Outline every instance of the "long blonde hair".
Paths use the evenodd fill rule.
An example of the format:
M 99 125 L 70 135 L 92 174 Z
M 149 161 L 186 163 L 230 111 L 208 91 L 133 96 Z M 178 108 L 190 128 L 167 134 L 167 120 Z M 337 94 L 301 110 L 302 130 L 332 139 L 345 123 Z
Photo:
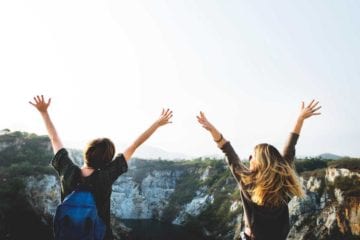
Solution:
M 242 174 L 241 178 L 250 193 L 252 201 L 259 205 L 263 206 L 276 207 L 288 202 L 293 196 L 298 196 L 300 197 L 304 195 L 300 182 L 292 164 L 284 160 L 284 159 L 276 148 L 268 144 L 260 144 L 255 147 L 255 155 L 253 161 L 254 161 L 254 168 L 249 175 Z

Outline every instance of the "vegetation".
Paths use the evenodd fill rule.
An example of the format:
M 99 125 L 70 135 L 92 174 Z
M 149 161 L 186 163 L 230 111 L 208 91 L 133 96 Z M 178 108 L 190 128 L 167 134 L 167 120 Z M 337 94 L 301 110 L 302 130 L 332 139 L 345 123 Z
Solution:
M 296 160 L 295 163 L 295 168 L 298 173 L 301 173 L 306 171 L 310 171 L 318 169 L 322 169 L 327 167 L 328 161 L 320 158 L 309 158 L 301 160 Z
M 320 158 L 310 158 L 300 159 L 295 161 L 295 167 L 297 172 L 300 173 L 307 171 L 310 171 L 318 169 L 323 169 L 328 167 L 337 168 L 345 168 L 351 170 L 351 171 L 360 172 L 360 159 L 358 158 L 352 158 L 347 157 L 336 160 L 328 160 Z
M 171 170 L 178 170 L 182 172 L 182 174 L 177 184 L 174 192 L 171 196 L 168 204 L 164 211 L 163 219 L 166 221 L 171 221 L 175 218 L 177 213 L 180 211 L 182 206 L 188 203 L 193 199 L 196 194 L 196 191 L 200 189 L 204 184 L 200 179 L 200 175 L 206 168 L 210 166 L 208 161 L 205 161 L 198 159 L 197 160 L 176 162 L 176 167 Z
M 24 194 L 24 180 L 27 176 L 43 174 L 54 174 L 54 171 L 49 166 L 49 162 L 53 156 L 50 150 L 49 141 L 47 137 L 20 132 L 8 132 L 5 134 L 0 135 L 0 180 L 1 184 L 0 193 L 0 239 L 26 239 L 29 235 L 36 239 L 47 239 L 51 236 L 50 229 L 42 223 L 40 218 L 35 214 L 29 205 Z
M 25 162 L 29 162 L 31 164 L 42 166 L 47 166 L 53 155 L 50 149 L 50 144 L 49 139 L 45 136 L 38 136 L 34 134 L 25 133 L 21 132 L 12 132 L 8 134 L 0 135 L 0 167 L 8 167 L 13 164 L 17 164 Z
M 241 206 L 234 211 L 230 211 L 231 203 L 240 200 L 240 193 L 236 183 L 223 160 L 216 160 L 208 158 L 201 158 L 192 160 L 184 161 L 147 160 L 135 159 L 129 164 L 136 164 L 136 171 L 133 171 L 133 179 L 140 184 L 149 172 L 167 170 L 174 172 L 178 177 L 176 187 L 164 211 L 163 220 L 171 222 L 185 205 L 191 202 L 194 197 L 200 193 L 213 197 L 213 202 L 205 207 L 198 216 L 188 216 L 186 227 L 197 234 L 202 235 L 208 230 L 209 238 L 220 239 L 234 230 L 237 217 L 242 211 Z M 24 239 L 25 235 L 32 236 L 37 239 L 49 239 L 49 229 L 45 230 L 25 200 L 24 191 L 24 179 L 29 175 L 55 174 L 54 170 L 48 165 L 53 156 L 48 137 L 19 132 L 2 131 L 6 133 L 0 135 L 0 230 L 0 239 Z M 360 179 L 355 176 L 351 178 L 341 177 L 336 178 L 334 183 L 325 183 L 326 167 L 341 168 L 346 168 L 356 172 L 360 172 L 360 159 L 348 158 L 337 160 L 326 160 L 319 158 L 307 158 L 294 161 L 295 166 L 298 173 L 305 178 L 316 177 L 321 178 L 324 186 L 320 187 L 319 194 L 324 191 L 333 192 L 336 187 L 344 193 L 344 197 L 350 196 L 360 197 Z M 31 229 L 37 228 L 42 235 L 34 236 Z M 206 170 L 208 175 L 205 179 L 201 178 Z M 26 234 L 21 236 L 15 234 Z M 16 229 L 11 228 L 16 225 Z
M 360 159 L 358 158 L 350 158 L 346 157 L 338 160 L 329 162 L 328 166 L 330 167 L 337 168 L 345 168 L 355 172 L 360 172 Z
M 240 200 L 240 194 L 235 181 L 228 170 L 226 164 L 222 161 L 210 159 L 198 159 L 181 163 L 187 166 L 187 174 L 183 175 L 176 187 L 175 191 L 170 198 L 170 202 L 164 212 L 164 220 L 171 221 L 175 218 L 177 213 L 181 210 L 184 205 L 188 203 L 196 196 L 196 192 L 199 191 L 204 195 L 213 196 L 213 202 L 207 206 L 205 208 L 198 216 L 187 216 L 187 220 L 185 225 L 190 231 L 200 235 L 207 229 L 217 236 L 223 236 L 229 232 L 231 232 L 234 226 L 228 223 L 232 222 L 240 212 L 240 208 L 233 212 L 230 211 L 230 207 L 234 200 Z M 204 172 L 208 168 L 208 175 L 206 179 L 201 180 L 201 176 Z
M 231 212 L 230 209 L 231 204 L 235 201 L 240 201 L 240 193 L 236 183 L 231 174 L 227 169 L 224 169 L 224 164 L 222 161 L 218 161 L 214 166 L 213 170 L 215 173 L 204 182 L 208 188 L 208 192 L 212 195 L 214 199 L 213 203 L 208 206 L 198 217 L 187 224 L 187 226 L 191 226 L 195 221 L 199 225 L 203 226 L 206 229 L 211 229 L 214 236 L 223 236 L 232 231 L 235 225 L 229 223 L 233 222 L 241 211 L 241 208 L 239 208 L 235 211 Z M 202 229 L 199 227 L 198 231 Z
M 147 175 L 148 173 L 153 171 L 156 170 L 172 170 L 176 168 L 175 163 L 175 162 L 168 161 L 162 160 L 153 160 L 149 161 L 141 159 L 134 159 L 129 163 L 132 165 L 136 165 L 136 171 L 134 176 L 133 174 L 133 180 L 140 185 L 143 180 Z
M 357 176 L 352 176 L 351 178 L 347 177 L 336 177 L 333 185 L 334 187 L 340 189 L 343 193 L 344 196 L 347 196 L 360 197 L 360 178 Z

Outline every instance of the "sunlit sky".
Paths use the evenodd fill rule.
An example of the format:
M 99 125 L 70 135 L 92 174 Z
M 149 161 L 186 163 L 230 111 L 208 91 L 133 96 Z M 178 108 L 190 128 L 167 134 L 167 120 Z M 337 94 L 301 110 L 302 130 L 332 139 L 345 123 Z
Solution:
M 82 1 L 14 0 L 0 2 L 0 68 L 1 90 L 0 99 L 1 109 L 0 128 L 47 134 L 40 116 L 28 102 L 37 93 L 53 98 L 49 111 L 65 146 L 83 148 L 87 141 L 96 137 L 109 137 L 120 145 L 129 144 L 158 117 L 163 107 L 174 110 L 173 124 L 160 128 L 145 144 L 173 152 L 183 153 L 192 157 L 222 153 L 216 147 L 210 136 L 196 121 L 196 115 L 201 109 L 214 124 L 233 145 L 242 159 L 247 157 L 257 143 L 268 142 L 281 149 L 296 120 L 302 99 L 307 103 L 314 98 L 319 100 L 322 106 L 321 115 L 306 121 L 296 150 L 299 156 L 311 156 L 326 152 L 356 157 L 360 157 L 360 95 L 360 0 L 333 1 L 216 1 L 210 0 L 188 1 L 143 0 L 121 1 Z

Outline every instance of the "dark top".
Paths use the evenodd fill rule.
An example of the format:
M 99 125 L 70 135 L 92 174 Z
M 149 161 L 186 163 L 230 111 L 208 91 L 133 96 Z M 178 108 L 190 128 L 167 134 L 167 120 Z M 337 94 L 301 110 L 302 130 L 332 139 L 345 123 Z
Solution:
M 52 165 L 58 173 L 61 181 L 61 201 L 63 201 L 66 196 L 73 191 L 76 185 L 81 182 L 91 187 L 97 207 L 99 215 L 103 220 L 106 225 L 106 240 L 113 239 L 110 223 L 110 199 L 112 191 L 112 185 L 118 177 L 128 169 L 127 162 L 122 154 L 117 155 L 115 159 L 109 163 L 106 167 L 100 170 L 96 170 L 90 175 L 86 177 L 82 177 L 80 168 L 76 165 L 73 162 L 70 158 L 66 149 L 62 148 L 55 155 L 51 162 Z
M 224 152 L 231 171 L 238 184 L 240 191 L 242 201 L 244 210 L 245 227 L 250 227 L 253 235 L 256 240 L 263 240 L 267 239 L 278 240 L 285 240 L 290 229 L 289 218 L 289 212 L 287 202 L 278 207 L 267 207 L 258 205 L 251 200 L 251 196 L 247 190 L 246 187 L 241 179 L 240 173 L 245 174 L 250 174 L 250 170 L 246 166 L 242 164 L 238 156 L 232 147 L 230 142 L 226 142 L 221 149 Z M 285 146 L 283 154 L 284 160 L 292 164 L 295 156 L 295 148 L 299 135 L 292 132 Z

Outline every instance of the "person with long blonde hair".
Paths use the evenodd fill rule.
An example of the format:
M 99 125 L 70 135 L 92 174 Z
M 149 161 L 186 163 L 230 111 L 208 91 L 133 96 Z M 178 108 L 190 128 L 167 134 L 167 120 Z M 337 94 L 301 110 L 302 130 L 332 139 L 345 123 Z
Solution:
M 244 230 L 237 238 L 248 240 L 285 240 L 290 229 L 288 202 L 295 196 L 300 197 L 304 195 L 300 182 L 294 169 L 295 147 L 304 122 L 307 118 L 321 114 L 317 111 L 321 108 L 318 101 L 312 100 L 307 106 L 302 102 L 300 113 L 282 154 L 273 146 L 265 143 L 255 146 L 253 153 L 249 158 L 249 168 L 243 164 L 231 145 L 219 131 L 208 120 L 202 111 L 197 117 L 198 121 L 205 129 L 209 131 L 217 145 L 225 154 L 227 162 L 232 173 L 239 186 L 241 199 L 243 204 L 245 225 Z

